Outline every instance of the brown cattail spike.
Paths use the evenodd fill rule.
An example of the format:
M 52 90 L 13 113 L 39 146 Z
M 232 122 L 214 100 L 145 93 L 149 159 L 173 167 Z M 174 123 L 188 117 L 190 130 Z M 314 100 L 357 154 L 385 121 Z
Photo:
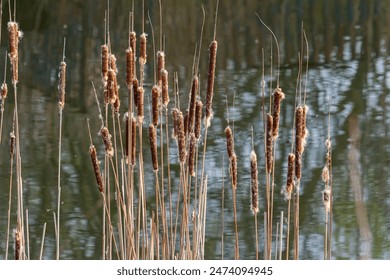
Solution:
M 105 146 L 105 150 L 107 155 L 111 157 L 115 156 L 114 155 L 114 150 L 113 148 L 111 139 L 112 137 L 107 128 L 108 127 L 102 127 L 100 131 L 101 136 L 104 144 Z
M 138 90 L 139 84 L 138 79 L 136 79 L 134 78 L 132 82 L 133 86 L 134 103 L 134 106 L 137 107 L 138 107 Z
M 66 64 L 63 60 L 60 64 L 59 69 L 59 75 L 58 94 L 59 100 L 58 104 L 60 109 L 63 109 L 65 105 L 65 93 L 66 75 Z
M 273 165 L 273 117 L 272 115 L 268 113 L 267 116 L 266 136 L 266 171 L 268 174 L 271 173 Z
M 298 106 L 296 109 L 296 113 L 295 136 L 296 137 L 295 141 L 296 149 L 297 153 L 302 154 L 303 152 L 303 145 L 302 141 L 303 133 L 303 111 L 304 111 L 302 106 Z
M 251 210 L 254 215 L 255 215 L 259 212 L 258 199 L 258 170 L 257 157 L 256 153 L 252 150 L 250 156 L 250 160 L 251 180 Z
M 230 159 L 230 169 L 232 182 L 232 186 L 235 191 L 237 188 L 237 157 L 235 153 L 234 153 Z
M 114 71 L 115 75 L 118 73 L 117 65 L 116 61 L 117 62 L 116 56 L 114 54 L 110 54 L 110 68 Z
M 290 153 L 288 156 L 288 163 L 287 174 L 286 193 L 286 197 L 289 201 L 291 198 L 291 194 L 293 190 L 294 186 L 294 181 L 295 161 L 295 157 L 294 153 Z
M 230 127 L 231 126 L 227 126 L 225 130 L 226 139 L 227 151 L 229 159 L 231 159 L 234 154 L 235 154 L 234 149 L 234 140 L 232 131 Z
M 195 158 L 196 142 L 196 138 L 194 133 L 191 133 L 190 136 L 190 140 L 189 151 L 188 160 L 189 174 L 193 177 L 195 177 Z
M 185 137 L 184 124 L 184 120 L 183 115 L 181 111 L 178 111 L 177 120 L 177 133 L 178 143 L 179 157 L 179 161 L 182 163 L 184 163 L 186 156 Z
M 147 55 L 146 51 L 147 41 L 147 35 L 146 33 L 142 33 L 140 36 L 140 54 L 139 61 L 140 65 L 145 65 L 147 61 Z
M 212 41 L 209 47 L 209 55 L 208 76 L 207 86 L 206 97 L 206 114 L 205 123 L 208 128 L 210 125 L 210 120 L 212 117 L 212 103 L 214 91 L 215 68 L 216 64 L 217 46 L 217 41 L 213 40 L 215 41 Z
M 10 153 L 11 159 L 14 155 L 15 151 L 15 145 L 16 139 L 15 134 L 16 133 L 12 132 L 10 134 Z
M 154 171 L 158 171 L 158 166 L 157 147 L 157 137 L 156 130 L 155 126 L 151 123 L 149 126 L 149 139 L 151 151 L 153 168 Z
M 101 65 L 102 76 L 103 82 L 106 82 L 108 77 L 109 56 L 109 53 L 108 46 L 105 44 L 101 46 L 101 59 L 102 67 Z
M 162 86 L 162 70 L 165 69 L 165 55 L 163 51 L 158 51 L 157 54 L 157 66 L 158 84 L 160 86 Z
M 138 97 L 137 107 L 138 121 L 141 125 L 142 124 L 144 117 L 144 88 L 142 87 L 138 87 L 137 90 L 137 99 Z
M 14 258 L 16 260 L 21 260 L 22 250 L 22 234 L 18 227 L 14 232 L 15 251 Z
M 152 88 L 152 122 L 156 127 L 158 124 L 160 108 L 160 90 L 158 86 L 156 85 L 155 84 Z
M 108 103 L 113 104 L 114 104 L 115 100 L 117 96 L 116 95 L 117 85 L 115 72 L 111 69 L 108 71 L 106 87 L 107 93 L 107 99 Z
M 1 98 L 3 103 L 4 101 L 7 97 L 8 93 L 8 87 L 6 83 L 4 82 L 3 82 L 0 88 L 0 92 Z
M 133 59 L 134 59 L 133 55 L 133 51 L 131 47 L 129 47 L 126 51 L 126 84 L 129 90 L 130 90 L 134 76 L 134 63 Z
M 12 71 L 12 85 L 16 85 L 18 81 L 18 53 L 19 37 L 20 39 L 22 33 L 19 31 L 19 27 L 17 23 L 15 22 L 8 22 L 9 47 L 9 54 L 11 63 Z
M 103 187 L 103 181 L 101 175 L 99 162 L 97 158 L 97 154 L 95 146 L 91 144 L 89 148 L 89 152 L 91 156 L 92 163 L 95 175 L 96 180 L 99 190 L 100 193 L 103 193 L 104 188 Z
M 163 106 L 167 107 L 168 104 L 170 100 L 169 95 L 168 77 L 168 72 L 166 69 L 162 69 L 164 70 L 161 70 L 161 82 L 162 98 L 162 102 Z
M 195 131 L 194 129 L 196 139 L 199 140 L 201 131 L 201 125 L 202 115 L 203 103 L 199 100 L 196 101 L 195 118 Z
M 300 180 L 301 178 L 302 159 L 302 155 L 296 152 L 295 155 L 295 176 L 297 180 Z
M 326 183 L 324 184 L 329 185 L 330 180 L 330 176 L 328 167 L 326 166 L 325 165 L 323 169 L 322 170 L 322 175 L 321 173 L 322 180 Z
M 282 88 L 277 87 L 274 92 L 273 95 L 274 99 L 273 106 L 273 129 L 272 134 L 274 139 L 278 137 L 279 124 L 280 114 L 281 101 L 285 98 L 285 96 L 281 89 Z
M 190 95 L 189 108 L 188 127 L 188 131 L 191 132 L 194 130 L 195 116 L 195 106 L 197 98 L 198 89 L 199 83 L 198 76 L 194 75 L 196 76 L 193 77 L 191 90 Z

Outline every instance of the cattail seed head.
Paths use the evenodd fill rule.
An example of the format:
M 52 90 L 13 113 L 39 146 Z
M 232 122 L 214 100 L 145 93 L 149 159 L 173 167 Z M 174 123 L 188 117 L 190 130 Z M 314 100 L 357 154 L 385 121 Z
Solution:
M 163 106 L 167 107 L 168 104 L 170 100 L 169 95 L 168 77 L 168 72 L 166 69 L 162 69 L 161 72 L 161 82 L 162 98 L 162 102 Z
M 0 88 L 0 92 L 1 98 L 3 101 L 7 98 L 8 92 L 8 87 L 6 83 L 4 82 L 3 82 Z
M 103 181 L 101 175 L 99 162 L 97 158 L 97 154 L 95 146 L 91 144 L 89 148 L 89 151 L 91 158 L 94 171 L 96 180 L 99 190 L 100 193 L 103 193 L 104 188 L 103 187 Z
M 106 44 L 105 44 L 101 46 L 101 63 L 102 63 L 101 67 L 103 82 L 106 82 L 108 77 L 109 55 L 108 45 Z
M 231 159 L 234 154 L 235 154 L 234 149 L 234 140 L 232 131 L 230 127 L 231 126 L 227 126 L 225 130 L 226 139 L 227 151 L 229 159 Z
M 329 189 L 325 189 L 322 194 L 322 199 L 325 210 L 325 212 L 330 212 L 330 206 L 331 194 L 331 190 Z
M 66 64 L 63 60 L 60 64 L 59 69 L 59 75 L 58 94 L 59 100 L 58 104 L 60 109 L 63 109 L 65 105 L 65 93 L 66 75 Z
M 324 166 L 324 169 L 323 167 L 321 175 L 323 182 L 325 182 L 326 185 L 329 185 L 330 180 L 330 176 L 328 167 L 326 166 Z
M 197 98 L 198 89 L 199 83 L 198 76 L 196 75 L 193 77 L 191 90 L 190 95 L 189 108 L 188 127 L 188 131 L 191 132 L 194 130 L 195 116 L 195 106 Z
M 116 96 L 115 100 L 113 104 L 113 108 L 115 113 L 117 114 L 119 113 L 120 105 L 120 101 L 119 96 Z
M 137 107 L 138 107 L 138 90 L 139 84 L 138 79 L 134 78 L 132 82 L 133 86 L 134 103 L 134 106 Z
M 188 158 L 188 162 L 189 172 L 192 177 L 195 177 L 195 160 L 196 142 L 196 138 L 194 133 L 190 133 L 190 141 Z
M 138 98 L 137 107 L 138 121 L 141 125 L 143 123 L 144 115 L 144 88 L 140 86 L 137 89 L 137 100 Z
M 117 93 L 117 85 L 116 76 L 114 70 L 110 69 L 108 71 L 106 87 L 107 93 L 106 91 L 107 97 L 108 104 L 109 103 L 113 105 L 117 96 L 116 91 Z
M 153 169 L 155 172 L 158 171 L 158 166 L 157 147 L 157 140 L 156 127 L 151 123 L 149 126 L 149 139 L 151 151 L 152 159 Z
M 183 115 L 181 111 L 178 111 L 177 120 L 177 133 L 178 145 L 179 155 L 179 159 L 181 163 L 184 163 L 186 156 L 185 137 L 186 139 L 184 128 L 184 120 Z
M 306 145 L 307 141 L 307 138 L 309 134 L 309 132 L 307 128 L 307 113 L 309 109 L 310 108 L 306 105 L 304 105 L 303 108 L 302 125 L 302 142 L 303 150 Z
M 132 85 L 132 83 L 134 76 L 134 63 L 133 59 L 134 59 L 133 55 L 133 51 L 131 47 L 130 47 L 125 51 L 126 53 L 126 84 L 129 90 Z
M 230 159 L 230 171 L 232 182 L 232 186 L 235 191 L 237 188 L 237 157 L 235 153 L 234 153 Z
M 215 41 L 212 41 L 209 47 L 209 55 L 208 76 L 207 84 L 206 99 L 206 111 L 205 124 L 208 128 L 210 125 L 210 121 L 212 117 L 212 103 L 214 91 L 215 68 L 216 64 L 217 46 L 217 41 L 213 40 Z
M 302 155 L 300 153 L 296 152 L 295 155 L 295 176 L 297 180 L 300 180 L 301 178 L 302 159 Z
M 273 165 L 273 117 L 272 115 L 268 113 L 267 116 L 266 136 L 266 171 L 268 174 L 271 173 Z
M 9 55 L 11 63 L 12 73 L 12 85 L 16 85 L 18 81 L 18 52 L 19 38 L 20 38 L 22 34 L 20 30 L 19 29 L 18 23 L 14 22 L 8 22 L 8 27 L 9 49 Z
M 287 200 L 289 200 L 291 199 L 291 195 L 294 188 L 294 180 L 295 162 L 295 157 L 294 153 L 290 153 L 288 156 L 288 162 L 287 175 L 286 192 L 286 196 Z
M 100 131 L 101 136 L 105 147 L 106 154 L 111 157 L 115 156 L 114 155 L 114 151 L 111 139 L 112 137 L 107 128 L 103 126 Z
M 274 138 L 277 138 L 278 136 L 279 125 L 280 113 L 281 102 L 285 97 L 284 93 L 282 92 L 281 88 L 277 87 L 274 92 L 273 95 L 274 99 L 273 106 L 273 129 L 272 134 Z
M 110 63 L 110 67 L 114 72 L 116 76 L 118 72 L 117 66 L 117 62 L 116 64 L 117 61 L 116 56 L 114 54 L 110 54 L 110 60 L 109 58 Z
M 165 69 L 165 55 L 163 51 L 158 51 L 157 54 L 157 66 L 158 84 L 160 86 L 162 86 L 162 70 Z
M 195 127 L 194 131 L 195 133 L 195 137 L 198 141 L 199 140 L 201 132 L 201 125 L 202 115 L 203 103 L 199 100 L 196 101 L 195 118 Z
M 255 215 L 259 212 L 258 199 L 258 170 L 257 157 L 256 153 L 252 150 L 250 156 L 250 160 L 251 180 L 251 210 L 254 215 Z
M 11 159 L 14 155 L 15 151 L 15 144 L 16 140 L 15 133 L 12 131 L 10 134 L 10 153 Z
M 147 42 L 147 35 L 146 33 L 142 33 L 140 36 L 140 54 L 139 61 L 140 65 L 145 65 L 147 61 L 147 54 L 146 50 Z
M 304 111 L 302 106 L 298 106 L 296 109 L 296 120 L 295 129 L 296 127 L 295 134 L 295 146 L 297 153 L 302 154 L 304 149 L 303 144 L 302 138 L 303 136 L 303 111 Z
M 18 227 L 14 232 L 14 238 L 15 246 L 14 259 L 17 260 L 21 260 L 22 258 L 22 234 Z
M 152 122 L 156 127 L 158 124 L 160 108 L 160 90 L 158 86 L 156 85 L 155 84 L 152 88 Z
M 137 38 L 136 33 L 135 31 L 131 31 L 129 35 L 130 39 L 130 46 L 133 51 L 133 55 L 135 58 L 136 52 L 136 44 Z

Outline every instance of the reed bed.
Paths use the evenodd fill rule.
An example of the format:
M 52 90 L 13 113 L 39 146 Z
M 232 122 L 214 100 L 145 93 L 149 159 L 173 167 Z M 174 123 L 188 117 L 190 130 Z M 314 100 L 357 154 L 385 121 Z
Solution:
M 188 259 L 195 260 L 207 258 L 205 254 L 208 197 L 207 144 L 208 131 L 212 129 L 213 101 L 217 71 L 217 51 L 218 45 L 216 32 L 218 9 L 218 1 L 215 8 L 214 33 L 208 48 L 208 57 L 204 57 L 200 50 L 195 56 L 192 77 L 189 83 L 188 99 L 180 94 L 176 73 L 169 75 L 169 58 L 165 55 L 163 43 L 162 14 L 160 1 L 160 50 L 147 54 L 151 44 L 143 20 L 142 29 L 138 40 L 134 25 L 135 10 L 131 11 L 128 36 L 128 47 L 122 52 L 124 65 L 117 65 L 117 58 L 112 52 L 109 21 L 109 6 L 106 15 L 106 28 L 101 49 L 101 83 L 97 89 L 92 83 L 99 112 L 98 120 L 101 143 L 96 143 L 88 121 L 90 144 L 86 149 L 90 154 L 92 170 L 102 205 L 102 230 L 96 233 L 102 241 L 102 259 Z M 284 93 L 279 85 L 279 53 L 276 35 L 265 25 L 275 38 L 278 53 L 276 89 L 269 85 L 270 94 L 269 103 L 265 102 L 265 83 L 262 79 L 262 119 L 264 150 L 260 155 L 254 144 L 253 133 L 249 164 L 250 184 L 239 186 L 241 159 L 235 152 L 234 129 L 227 125 L 225 131 L 228 171 L 230 175 L 231 189 L 222 188 L 221 195 L 224 202 L 225 193 L 232 198 L 235 240 L 224 240 L 224 212 L 221 218 L 222 259 L 225 245 L 234 247 L 234 259 L 240 259 L 240 231 L 236 190 L 246 187 L 254 222 L 254 254 L 258 260 L 263 249 L 265 259 L 283 259 L 290 258 L 290 235 L 294 238 L 293 254 L 295 259 L 299 259 L 299 189 L 304 175 L 302 161 L 308 135 L 306 93 L 303 99 Z M 28 259 L 28 221 L 23 220 L 24 215 L 19 130 L 17 102 L 19 25 L 11 18 L 8 24 L 9 56 L 11 67 L 11 81 L 15 95 L 14 121 L 11 135 L 10 158 L 11 170 L 16 160 L 16 183 L 12 179 L 14 175 L 10 174 L 9 205 L 10 209 L 15 184 L 17 196 L 16 222 L 14 226 L 14 259 Z M 284 100 L 289 101 L 298 100 L 293 119 L 291 138 L 291 151 L 288 155 L 285 174 L 275 169 L 276 152 L 282 143 L 277 143 L 280 133 L 280 120 L 286 117 L 281 114 Z M 61 142 L 62 112 L 65 107 L 66 62 L 64 53 L 59 69 L 58 86 L 58 102 L 60 117 L 58 173 L 58 194 L 57 215 L 53 216 L 56 236 L 56 259 L 60 259 L 61 153 Z M 326 217 L 325 225 L 324 259 L 331 259 L 331 205 L 332 201 L 331 172 L 331 143 L 329 134 L 326 143 L 326 161 L 322 176 L 325 186 L 322 196 Z M 278 176 L 286 179 L 284 189 L 287 217 L 287 231 L 284 226 L 284 212 L 280 212 L 280 222 L 275 219 L 273 203 L 275 199 L 275 180 Z M 5 79 L 1 87 L 1 113 L 5 108 L 8 88 Z M 145 79 L 145 68 L 153 62 L 156 66 L 154 70 L 154 82 Z M 7 248 L 8 252 L 12 213 L 8 211 Z M 201 61 L 207 64 L 207 73 L 199 73 L 198 65 Z M 177 165 L 180 173 L 177 177 L 172 176 L 171 165 Z M 124 90 L 127 94 L 128 104 L 121 104 Z M 266 206 L 259 203 L 259 197 L 265 197 Z M 42 238 L 41 259 L 42 257 L 46 223 Z M 120 88 L 122 74 L 126 86 Z M 174 77 L 173 86 L 169 86 L 170 77 Z M 150 114 L 145 113 L 150 102 L 151 108 Z M 257 217 L 264 214 L 264 223 Z M 290 230 L 291 215 L 294 227 Z M 292 201 L 294 213 L 290 214 Z M 201 95 L 203 83 L 206 89 Z M 154 200 L 148 196 L 154 192 Z M 258 183 L 265 181 L 266 187 Z M 300 71 L 298 80 L 303 79 Z M 271 78 L 274 71 L 271 66 Z M 176 150 L 170 149 L 176 144 Z M 146 160 L 150 158 L 150 165 Z

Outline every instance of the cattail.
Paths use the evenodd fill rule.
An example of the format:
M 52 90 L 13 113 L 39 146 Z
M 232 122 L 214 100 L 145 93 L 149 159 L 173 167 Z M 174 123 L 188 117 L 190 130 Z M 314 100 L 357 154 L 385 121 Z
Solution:
M 116 56 L 114 54 L 110 54 L 110 60 L 109 58 L 110 64 L 110 68 L 114 71 L 115 75 L 118 73 L 117 65 L 116 60 L 117 62 Z
M 133 55 L 135 58 L 136 54 L 136 42 L 137 40 L 136 33 L 135 31 L 131 31 L 129 35 L 130 39 L 130 46 L 133 51 Z M 135 61 L 134 59 L 133 61 Z
M 139 61 L 140 65 L 145 65 L 147 61 L 147 52 L 146 54 L 147 38 L 146 39 L 147 34 L 146 33 L 142 33 L 140 36 L 140 54 Z
M 134 63 L 133 59 L 134 59 L 133 55 L 133 51 L 131 47 L 130 46 L 127 50 L 126 48 L 126 84 L 129 90 L 130 90 L 134 76 Z
M 107 98 L 105 98 L 105 100 L 107 99 L 107 102 L 111 104 L 114 104 L 116 97 L 117 85 L 115 72 L 111 69 L 110 70 L 109 68 L 107 77 L 106 90 Z
M 210 120 L 212 117 L 212 103 L 214 91 L 215 68 L 216 64 L 217 46 L 217 41 L 213 40 L 215 41 L 212 41 L 209 47 L 209 55 L 208 76 L 207 86 L 206 97 L 206 119 L 205 117 L 206 126 L 209 127 L 210 125 Z
M 295 161 L 295 157 L 294 153 L 290 153 L 288 156 L 288 164 L 287 175 L 286 192 L 286 196 L 288 200 L 291 199 L 291 194 L 293 190 L 294 186 L 294 181 Z
M 273 107 L 273 127 L 272 134 L 274 138 L 274 139 L 278 137 L 279 124 L 280 114 L 281 101 L 285 98 L 285 96 L 281 89 L 282 88 L 277 87 L 274 92 L 273 94 L 274 98 Z
M 257 157 L 256 153 L 252 150 L 250 156 L 251 179 L 251 210 L 254 215 L 255 215 L 259 212 L 258 199 L 258 170 Z
M 162 102 L 163 106 L 167 107 L 168 104 L 170 100 L 169 97 L 169 93 L 168 88 L 169 90 L 168 83 L 168 72 L 166 69 L 162 69 L 164 70 L 161 70 L 161 82 L 162 98 Z
M 4 82 L 3 82 L 0 88 L 0 93 L 2 101 L 2 102 L 7 98 L 8 92 L 8 87 L 6 83 Z
M 158 51 L 157 54 L 157 66 L 158 84 L 160 86 L 162 86 L 162 70 L 165 69 L 165 55 L 163 51 Z
M 59 69 L 59 77 L 58 92 L 59 100 L 58 104 L 60 109 L 63 109 L 65 105 L 65 93 L 66 75 L 66 64 L 63 60 L 60 64 Z
M 100 131 L 101 136 L 104 144 L 105 146 L 105 150 L 107 155 L 111 157 L 115 156 L 114 155 L 114 150 L 113 148 L 111 139 L 112 137 L 107 128 L 108 127 L 102 127 Z
M 266 136 L 266 171 L 268 174 L 271 173 L 273 165 L 273 117 L 272 115 L 268 113 L 267 116 Z
M 119 113 L 120 105 L 120 101 L 119 96 L 116 96 L 115 100 L 113 104 L 114 111 L 115 113 Z
M 194 130 L 195 116 L 195 110 L 198 90 L 199 82 L 198 77 L 196 74 L 193 78 L 191 90 L 190 95 L 189 108 L 188 127 L 188 131 L 191 132 Z
M 152 88 L 152 122 L 156 127 L 158 124 L 160 107 L 160 90 L 158 86 L 156 85 L 155 84 Z
M 325 212 L 330 212 L 330 206 L 331 190 L 329 189 L 325 189 L 322 194 L 322 199 L 325 210 Z
M 234 149 L 234 140 L 232 131 L 230 127 L 231 126 L 227 126 L 225 130 L 226 140 L 227 147 L 227 151 L 229 159 L 231 159 L 234 154 L 235 154 Z
M 134 106 L 137 107 L 138 107 L 138 90 L 137 92 L 139 85 L 138 79 L 134 78 L 132 82 L 133 88 L 134 102 Z
M 309 109 L 310 108 L 306 105 L 304 105 L 303 108 L 302 125 L 302 150 L 306 146 L 307 138 L 309 134 L 307 127 L 307 123 L 306 119 L 307 117 L 307 113 Z
M 22 234 L 18 227 L 14 232 L 15 251 L 14 259 L 17 260 L 21 260 L 22 248 Z
M 296 120 L 295 129 L 296 127 L 295 136 L 295 144 L 297 153 L 302 154 L 303 152 L 303 145 L 302 141 L 303 133 L 303 111 L 304 111 L 302 106 L 298 106 L 296 109 Z
M 15 151 L 15 144 L 16 140 L 15 133 L 12 131 L 10 134 L 10 153 L 11 159 L 14 155 Z
M 102 74 L 103 82 L 106 82 L 108 77 L 108 73 L 109 59 L 109 50 L 107 44 L 105 44 L 101 46 L 101 50 L 102 68 Z
M 149 139 L 151 151 L 153 168 L 154 171 L 158 171 L 158 166 L 157 147 L 157 140 L 156 127 L 151 123 L 149 126 Z
M 173 130 L 172 137 L 177 140 L 178 124 L 178 120 L 179 110 L 177 108 L 173 108 L 172 111 L 173 126 L 174 126 Z
M 144 88 L 140 86 L 137 89 L 137 97 L 138 101 L 137 104 L 137 108 L 138 120 L 140 124 L 142 124 L 144 117 Z
M 131 135 L 132 139 L 131 154 L 131 165 L 134 166 L 135 166 L 136 162 L 136 129 L 137 123 L 135 117 L 132 117 L 131 122 Z
M 190 133 L 190 141 L 188 158 L 188 162 L 189 172 L 192 177 L 195 177 L 195 158 L 196 142 L 196 138 L 194 133 Z
M 95 146 L 92 143 L 89 148 L 89 152 L 91 156 L 92 163 L 95 175 L 96 180 L 99 190 L 100 193 L 103 193 L 104 188 L 103 187 L 103 181 L 101 175 L 99 162 L 97 158 L 97 154 Z
M 15 22 L 8 22 L 9 48 L 10 49 L 9 54 L 11 63 L 12 71 L 12 85 L 16 85 L 18 81 L 18 51 L 19 39 L 21 36 L 21 32 L 19 31 L 19 27 L 17 23 Z
M 196 101 L 195 118 L 195 128 L 194 130 L 196 139 L 199 140 L 201 131 L 201 125 L 202 115 L 203 103 L 199 100 Z
M 330 181 L 330 177 L 329 170 L 327 166 L 324 166 L 324 168 L 322 170 L 321 176 L 323 181 L 324 181 L 326 185 L 328 185 Z
M 237 158 L 235 152 L 230 159 L 230 170 L 232 178 L 232 186 L 235 191 L 237 188 Z
M 302 155 L 296 152 L 295 155 L 295 176 L 297 180 L 300 180 L 301 179 L 301 175 L 302 159 Z
M 181 111 L 178 111 L 177 120 L 177 133 L 178 145 L 179 155 L 179 159 L 181 163 L 184 163 L 186 157 L 185 142 L 184 120 L 184 119 Z

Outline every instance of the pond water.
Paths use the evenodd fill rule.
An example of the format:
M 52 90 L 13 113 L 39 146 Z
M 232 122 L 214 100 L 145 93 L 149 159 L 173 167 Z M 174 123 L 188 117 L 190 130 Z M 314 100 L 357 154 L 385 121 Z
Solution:
M 260 244 L 264 243 L 263 213 L 265 208 L 264 121 L 262 116 L 263 104 L 269 109 L 269 93 L 276 85 L 278 55 L 273 38 L 256 16 L 255 11 L 276 35 L 280 50 L 280 85 L 286 96 L 281 108 L 280 131 L 275 150 L 275 195 L 274 206 L 275 226 L 282 210 L 286 216 L 287 204 L 281 192 L 286 182 L 287 156 L 291 149 L 293 121 L 300 53 L 306 53 L 301 30 L 305 30 L 310 52 L 307 72 L 304 57 L 302 87 L 306 89 L 308 139 L 303 156 L 300 201 L 300 259 L 323 259 L 325 216 L 322 200 L 323 183 L 321 177 L 326 155 L 325 141 L 330 130 L 333 174 L 332 259 L 390 259 L 390 149 L 388 111 L 390 104 L 389 92 L 390 84 L 390 9 L 388 1 L 374 0 L 370 1 L 326 0 L 244 1 L 220 0 L 215 34 L 218 44 L 215 92 L 213 107 L 214 114 L 207 138 L 206 171 L 208 184 L 205 259 L 234 259 L 234 219 L 224 130 L 229 123 L 234 129 L 235 150 L 238 160 L 237 216 L 241 259 L 255 259 L 255 233 L 254 218 L 250 210 L 250 154 L 253 142 L 259 161 L 260 211 L 258 221 Z M 58 65 L 62 58 L 63 41 L 66 36 L 65 60 L 67 64 L 66 104 L 63 114 L 61 174 L 61 259 L 102 259 L 102 202 L 96 184 L 88 150 L 90 142 L 87 127 L 87 118 L 91 121 L 93 141 L 103 159 L 103 148 L 98 132 L 100 123 L 91 81 L 101 93 L 100 47 L 104 42 L 106 1 L 36 1 L 18 0 L 16 18 L 24 35 L 19 44 L 19 71 L 18 96 L 24 208 L 28 210 L 30 259 L 39 259 L 43 226 L 47 224 L 43 259 L 55 259 L 55 240 L 53 214 L 57 208 L 57 182 L 59 118 L 57 102 Z M 199 64 L 201 98 L 204 104 L 208 59 L 208 47 L 213 37 L 215 1 L 186 1 L 164 0 L 162 6 L 163 38 L 167 69 L 173 85 L 173 72 L 177 72 L 182 108 L 187 107 L 187 94 L 190 90 L 194 52 L 201 50 Z M 10 78 L 9 60 L 6 79 L 10 90 L 5 104 L 0 159 L 0 259 L 5 259 L 8 199 L 10 181 L 9 134 L 12 129 L 13 110 L 15 103 Z M 118 59 L 120 91 L 126 96 L 124 51 L 127 47 L 129 14 L 132 9 L 131 1 L 111 1 L 109 12 L 111 49 Z M 145 103 L 151 103 L 150 89 L 153 84 L 153 52 L 151 22 L 154 28 L 156 45 L 160 41 L 159 8 L 158 1 L 145 0 L 145 31 L 148 35 L 148 62 L 145 69 Z M 8 4 L 3 5 L 0 65 L 4 65 L 8 43 L 6 24 L 9 19 Z M 170 144 L 173 184 L 179 180 L 176 143 L 172 140 Z M 140 35 L 142 28 L 141 1 L 135 1 L 135 29 Z M 145 174 L 152 174 L 148 140 L 145 136 L 144 147 Z M 146 137 L 150 118 L 150 105 L 145 110 L 144 132 Z M 16 228 L 15 192 L 11 214 L 11 229 Z M 199 46 L 202 22 L 202 6 L 205 13 L 203 40 Z M 262 98 L 261 83 L 264 74 L 266 98 Z M 124 96 L 120 114 L 125 114 L 127 101 Z M 145 184 L 153 185 L 153 177 L 146 176 Z M 146 196 L 154 196 L 151 186 Z M 203 151 L 204 139 L 202 135 L 200 146 Z M 13 254 L 13 240 L 8 254 Z M 174 100 L 171 86 L 171 109 Z M 260 245 L 261 255 L 265 246 Z

